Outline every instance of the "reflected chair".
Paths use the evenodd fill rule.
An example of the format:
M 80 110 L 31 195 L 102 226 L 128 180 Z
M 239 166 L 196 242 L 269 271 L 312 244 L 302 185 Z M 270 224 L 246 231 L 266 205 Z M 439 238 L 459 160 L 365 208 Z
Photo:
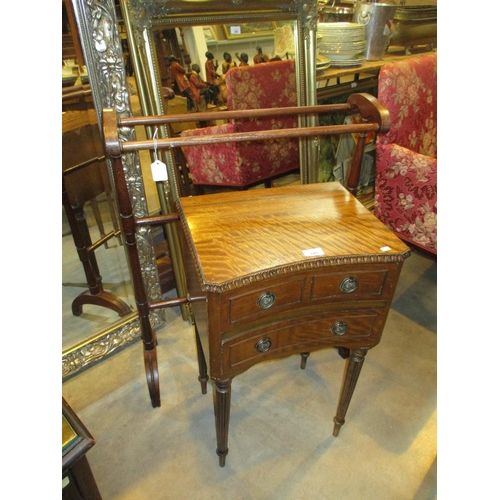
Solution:
M 401 239 L 433 254 L 437 254 L 437 53 L 384 65 L 379 73 L 378 99 L 388 110 L 391 116 L 391 129 L 387 135 L 378 136 L 376 150 L 376 176 L 374 210 L 375 215 Z
M 244 189 L 263 182 L 268 188 L 272 180 L 293 172 L 298 172 L 299 164 L 298 139 L 280 140 L 253 142 L 230 142 L 223 144 L 208 144 L 194 148 L 184 148 L 184 153 L 193 185 L 201 190 L 206 186 L 224 186 L 237 189 Z M 291 59 L 250 66 L 231 68 L 226 75 L 227 97 L 227 111 L 288 107 L 297 105 L 295 66 L 295 60 Z M 255 132 L 261 130 L 276 130 L 297 127 L 297 116 L 263 116 L 254 118 L 243 118 L 231 119 L 225 124 L 183 131 L 181 135 L 186 138 L 219 134 L 247 132 Z

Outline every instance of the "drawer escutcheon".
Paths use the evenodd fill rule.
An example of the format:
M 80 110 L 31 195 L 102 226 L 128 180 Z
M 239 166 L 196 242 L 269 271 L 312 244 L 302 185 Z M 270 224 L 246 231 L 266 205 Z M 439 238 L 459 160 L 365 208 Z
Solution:
M 264 292 L 259 298 L 257 302 L 258 306 L 263 309 L 269 309 L 274 303 L 276 299 L 276 295 L 272 292 Z
M 263 338 L 258 341 L 255 346 L 255 350 L 262 353 L 268 352 L 272 344 L 272 342 L 270 338 Z
M 355 291 L 358 286 L 358 279 L 354 277 L 345 277 L 341 282 L 339 286 L 340 286 L 341 291 L 348 293 Z
M 343 321 L 337 321 L 331 326 L 330 330 L 333 334 L 338 335 L 343 335 L 347 332 L 348 328 L 348 326 L 347 322 Z

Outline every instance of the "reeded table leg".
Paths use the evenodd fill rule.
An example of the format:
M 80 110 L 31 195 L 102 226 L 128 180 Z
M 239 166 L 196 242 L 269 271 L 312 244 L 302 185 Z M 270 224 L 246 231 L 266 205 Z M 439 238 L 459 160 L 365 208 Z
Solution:
M 334 418 L 334 423 L 333 436 L 337 437 L 341 427 L 345 421 L 345 416 L 353 394 L 367 351 L 367 349 L 355 349 L 350 351 L 350 355 L 346 363 L 346 368 L 344 373 L 344 377 L 336 415 Z
M 219 463 L 220 467 L 225 467 L 225 459 L 228 452 L 228 443 L 229 421 L 230 413 L 231 391 L 231 385 L 232 379 L 222 381 L 215 381 L 215 418 L 216 426 L 217 448 L 217 454 L 219 457 Z

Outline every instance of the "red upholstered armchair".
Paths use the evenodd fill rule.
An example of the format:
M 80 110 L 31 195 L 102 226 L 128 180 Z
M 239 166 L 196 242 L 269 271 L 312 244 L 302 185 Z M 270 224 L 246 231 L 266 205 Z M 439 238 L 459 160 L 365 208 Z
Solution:
M 298 139 L 255 142 L 246 142 L 208 145 L 183 148 L 193 185 L 209 185 L 228 186 L 236 188 L 244 188 L 276 178 L 299 168 Z M 231 68 L 226 75 L 227 99 L 228 110 L 238 110 L 297 106 L 295 60 L 291 59 L 250 66 Z M 224 125 L 182 131 L 182 136 L 194 136 L 273 129 L 291 128 L 297 126 L 297 117 L 276 117 L 233 120 Z
M 391 118 L 391 130 L 386 134 L 377 138 L 376 176 L 374 214 L 402 239 L 437 255 L 437 53 L 398 62 L 384 65 L 380 70 L 378 89 L 378 99 L 389 111 Z

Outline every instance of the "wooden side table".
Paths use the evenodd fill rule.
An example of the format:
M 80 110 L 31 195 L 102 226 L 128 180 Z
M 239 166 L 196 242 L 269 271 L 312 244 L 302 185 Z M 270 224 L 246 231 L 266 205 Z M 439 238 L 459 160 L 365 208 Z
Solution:
M 63 485 L 62 500 L 101 500 L 101 496 L 91 470 L 88 460 L 85 455 L 89 449 L 93 447 L 95 443 L 94 439 L 75 413 L 63 398 L 62 401 L 62 471 Z
M 332 435 L 337 436 L 342 425 L 367 351 L 379 343 L 403 262 L 411 251 L 340 184 L 335 182 L 216 194 L 179 199 L 177 206 L 184 232 L 186 269 L 189 294 L 194 297 L 205 296 L 205 300 L 192 302 L 195 323 L 208 365 L 208 373 L 214 382 L 217 446 L 220 466 L 224 466 L 227 449 L 232 378 L 259 362 L 300 353 L 303 369 L 310 351 L 336 346 L 347 362 Z

